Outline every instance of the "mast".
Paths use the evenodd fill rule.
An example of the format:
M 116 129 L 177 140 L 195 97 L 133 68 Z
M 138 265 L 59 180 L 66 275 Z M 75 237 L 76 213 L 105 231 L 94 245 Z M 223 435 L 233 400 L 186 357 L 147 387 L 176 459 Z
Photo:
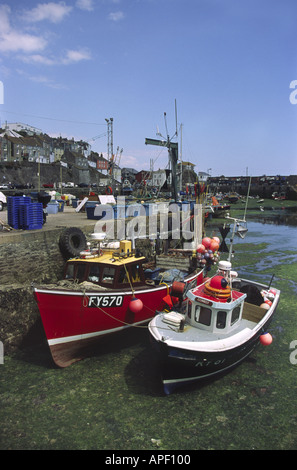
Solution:
M 171 165 L 172 179 L 173 197 L 176 202 L 178 193 L 177 186 L 177 173 L 178 151 L 178 142 L 172 142 L 172 139 L 178 135 L 177 130 L 177 120 L 176 103 L 176 99 L 175 101 L 176 126 L 176 130 L 173 136 L 170 138 L 169 133 L 168 135 L 166 116 L 166 112 L 164 112 L 164 116 L 166 131 L 167 137 L 166 135 L 166 140 L 160 140 L 145 138 L 145 144 L 155 145 L 160 146 L 167 147 L 169 156 L 169 161 Z M 157 134 L 164 138 L 160 133 Z

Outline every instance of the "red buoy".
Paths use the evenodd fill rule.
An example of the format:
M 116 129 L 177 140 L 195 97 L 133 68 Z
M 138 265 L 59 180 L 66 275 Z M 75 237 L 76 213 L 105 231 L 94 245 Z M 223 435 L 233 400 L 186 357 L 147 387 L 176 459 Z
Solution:
M 199 244 L 197 247 L 196 251 L 199 253 L 203 254 L 204 253 L 206 249 L 204 245 L 203 244 Z
M 222 276 L 217 275 L 212 278 L 210 282 L 210 287 L 214 289 L 226 289 L 227 285 L 227 283 L 226 279 Z
M 204 239 L 203 237 L 202 243 L 205 247 L 207 249 L 211 248 L 210 247 L 211 242 L 211 238 L 207 237 L 205 237 Z
M 266 346 L 271 344 L 273 340 L 273 339 L 270 333 L 265 333 L 261 335 L 260 335 L 259 339 L 260 339 L 261 344 Z
M 138 313 L 142 310 L 143 306 L 143 302 L 135 297 L 133 297 L 130 302 L 129 305 L 129 309 L 134 313 Z

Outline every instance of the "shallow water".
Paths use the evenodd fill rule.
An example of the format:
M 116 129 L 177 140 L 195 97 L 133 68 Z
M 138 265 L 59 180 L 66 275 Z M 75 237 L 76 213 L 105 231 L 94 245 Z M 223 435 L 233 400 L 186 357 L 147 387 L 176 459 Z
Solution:
M 0 388 L 1 408 L 0 449 L 100 449 L 108 451 L 139 450 L 148 450 L 152 452 L 176 450 L 180 451 L 210 449 L 218 450 L 227 449 L 297 449 L 297 417 L 296 396 L 297 346 L 291 348 L 293 341 L 297 340 L 296 302 L 295 298 L 297 274 L 297 228 L 277 225 L 250 222 L 245 240 L 237 239 L 234 246 L 235 255 L 233 261 L 234 268 L 241 274 L 268 282 L 275 273 L 273 284 L 282 291 L 279 307 L 269 330 L 274 338 L 270 347 L 259 346 L 252 356 L 229 374 L 202 387 L 194 386 L 181 389 L 169 396 L 163 395 L 156 365 L 150 347 L 146 328 L 135 329 L 120 336 L 99 347 L 94 356 L 64 369 L 53 368 L 47 346 L 24 351 L 12 357 L 5 357 L 4 364 L 0 366 Z

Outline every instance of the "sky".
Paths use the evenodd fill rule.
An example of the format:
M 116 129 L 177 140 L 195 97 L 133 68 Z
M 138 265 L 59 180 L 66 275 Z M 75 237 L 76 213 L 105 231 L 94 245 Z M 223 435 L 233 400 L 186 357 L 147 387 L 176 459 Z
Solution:
M 0 124 L 19 122 L 37 127 L 48 135 L 87 140 L 95 152 L 107 154 L 107 119 L 113 118 L 113 149 L 123 149 L 120 166 L 140 170 L 165 168 L 168 163 L 167 148 L 145 144 L 145 138 L 166 140 L 168 135 L 173 142 L 178 142 L 180 159 L 194 163 L 196 172 L 207 172 L 214 176 L 297 175 L 297 0 L 68 0 L 64 1 L 0 0 Z

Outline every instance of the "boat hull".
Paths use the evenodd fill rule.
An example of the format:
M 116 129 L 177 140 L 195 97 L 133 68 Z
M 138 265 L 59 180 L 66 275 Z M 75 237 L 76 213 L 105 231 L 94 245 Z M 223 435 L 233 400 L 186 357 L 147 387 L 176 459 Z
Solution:
M 162 306 L 170 288 L 167 284 L 156 286 L 146 286 L 137 288 L 133 290 L 97 290 L 85 291 L 43 288 L 34 287 L 34 295 L 37 302 L 48 344 L 55 364 L 61 367 L 65 367 L 90 355 L 90 348 L 102 338 L 110 334 L 118 332 L 131 327 L 139 327 L 147 323 L 153 318 L 155 311 Z M 185 281 L 191 284 L 201 282 L 202 273 L 196 273 L 187 277 Z M 134 296 L 143 303 L 142 308 L 136 309 L 132 306 Z
M 150 339 L 153 349 L 157 355 L 164 391 L 167 395 L 173 392 L 176 388 L 197 382 L 203 382 L 215 378 L 228 372 L 238 365 L 248 357 L 260 343 L 259 339 L 261 335 L 265 333 L 272 319 L 278 303 L 276 301 L 265 322 L 257 329 L 253 333 L 248 340 L 241 344 L 232 348 L 219 351 L 205 351 L 199 350 L 199 343 L 194 351 L 183 348 L 181 343 L 181 347 L 171 346 L 164 342 L 158 340 L 150 333 Z

